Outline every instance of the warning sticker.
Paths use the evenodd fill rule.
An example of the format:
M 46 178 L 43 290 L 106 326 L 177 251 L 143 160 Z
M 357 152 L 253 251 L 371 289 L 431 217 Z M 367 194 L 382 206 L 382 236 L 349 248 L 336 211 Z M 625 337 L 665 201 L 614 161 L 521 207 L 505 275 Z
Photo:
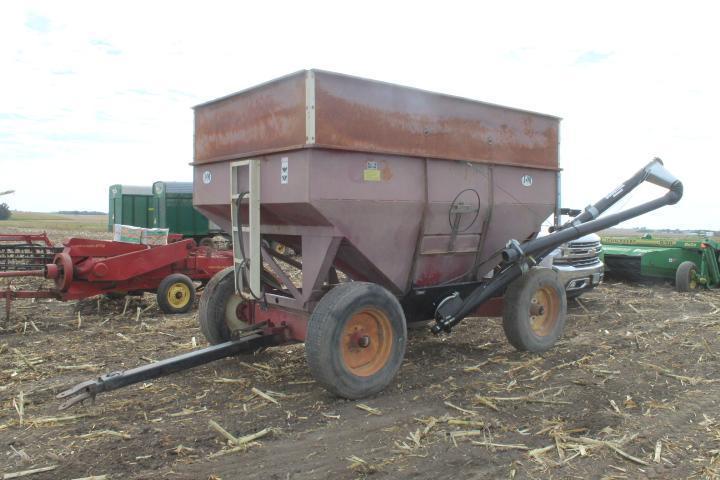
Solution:
M 369 182 L 380 182 L 381 180 L 381 171 L 376 169 L 365 169 L 363 175 L 363 177 L 364 181 Z
M 282 157 L 281 160 L 281 184 L 288 184 L 289 177 L 288 162 L 288 157 Z

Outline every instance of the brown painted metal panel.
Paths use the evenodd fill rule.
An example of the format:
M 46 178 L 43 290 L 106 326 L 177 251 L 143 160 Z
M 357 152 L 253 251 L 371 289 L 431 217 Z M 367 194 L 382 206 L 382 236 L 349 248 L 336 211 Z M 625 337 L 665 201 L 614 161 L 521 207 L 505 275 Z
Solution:
M 302 148 L 327 148 L 364 152 L 554 169 L 558 169 L 558 142 L 559 118 L 386 83 L 322 71 L 301 71 L 244 91 L 195 107 L 195 165 Z M 314 123 L 315 142 L 311 137 Z
M 327 72 L 315 71 L 316 145 L 341 149 L 500 164 L 558 169 L 558 118 L 395 85 Z
M 199 164 L 228 159 L 244 157 L 260 152 L 285 150 L 305 144 L 305 72 L 299 72 L 235 94 L 195 107 L 195 116 L 194 163 Z
M 261 157 L 261 230 L 268 239 L 325 232 L 344 239 L 336 257 L 336 264 L 355 279 L 376 282 L 396 293 L 406 292 L 412 282 L 417 285 L 434 285 L 466 273 L 475 262 L 490 259 L 512 238 L 523 240 L 539 231 L 541 223 L 553 212 L 556 195 L 555 171 L 522 167 L 469 165 L 465 162 L 440 160 L 419 161 L 418 158 L 321 149 L 301 149 Z M 229 161 L 195 166 L 195 206 L 224 228 L 229 229 Z M 481 201 L 482 207 L 477 217 L 460 224 L 463 228 L 454 235 L 448 217 L 453 199 L 469 187 L 474 187 Z M 289 174 L 286 183 L 281 177 L 282 157 L 288 157 Z M 237 182 L 241 187 L 247 184 L 247 171 L 240 169 Z M 369 163 L 380 174 L 366 176 Z M 491 260 L 480 274 L 495 266 Z

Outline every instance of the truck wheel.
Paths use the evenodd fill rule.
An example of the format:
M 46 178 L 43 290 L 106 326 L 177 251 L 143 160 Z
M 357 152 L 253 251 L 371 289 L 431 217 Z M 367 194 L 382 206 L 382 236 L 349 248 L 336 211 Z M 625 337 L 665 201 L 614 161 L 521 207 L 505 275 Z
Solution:
M 195 288 L 190 278 L 183 274 L 171 274 L 163 279 L 158 287 L 156 294 L 159 307 L 165 314 L 177 314 L 187 312 L 193 305 L 196 295 Z
M 567 303 L 564 287 L 559 281 L 555 272 L 549 269 L 541 268 L 533 268 L 526 274 L 509 285 L 505 295 L 504 303 L 503 326 L 507 339 L 516 349 L 521 351 L 540 352 L 548 350 L 561 336 L 566 319 Z
M 397 374 L 404 357 L 407 337 L 406 324 L 402 307 L 396 298 L 384 288 L 376 284 L 361 282 L 352 282 L 336 286 L 322 298 L 309 319 L 306 338 L 306 357 L 313 377 L 329 391 L 341 397 L 352 399 L 367 397 L 383 390 Z
M 680 292 L 687 292 L 696 289 L 698 285 L 697 278 L 697 267 L 692 261 L 685 261 L 679 265 L 676 271 L 676 276 L 675 280 L 676 290 Z

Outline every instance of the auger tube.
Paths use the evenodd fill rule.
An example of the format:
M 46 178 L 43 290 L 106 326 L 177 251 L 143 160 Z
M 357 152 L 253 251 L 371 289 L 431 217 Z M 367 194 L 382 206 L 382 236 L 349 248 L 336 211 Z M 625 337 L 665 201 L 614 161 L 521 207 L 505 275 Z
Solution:
M 624 221 L 677 202 L 683 197 L 683 185 L 663 167 L 662 161 L 656 158 L 613 192 L 591 206 L 576 218 L 562 226 L 559 230 L 544 237 L 534 239 L 521 244 L 514 240 L 509 241 L 507 246 L 502 252 L 503 263 L 501 271 L 487 283 L 478 287 L 462 301 L 446 302 L 436 312 L 435 324 L 431 329 L 432 333 L 450 332 L 453 327 L 478 308 L 482 303 L 495 296 L 532 266 L 537 264 L 558 246 L 581 237 L 616 225 Z M 644 181 L 650 182 L 669 189 L 663 196 L 620 212 L 601 218 L 596 217 Z

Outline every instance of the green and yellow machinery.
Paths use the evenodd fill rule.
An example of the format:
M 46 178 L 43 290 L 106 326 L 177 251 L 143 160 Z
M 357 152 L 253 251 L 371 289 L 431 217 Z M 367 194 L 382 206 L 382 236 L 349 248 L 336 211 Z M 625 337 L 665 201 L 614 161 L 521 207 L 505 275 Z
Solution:
M 720 243 L 708 238 L 700 239 L 654 238 L 650 234 L 642 237 L 621 237 L 603 236 L 601 240 L 603 245 L 602 251 L 608 275 L 625 278 L 634 281 L 640 281 L 644 278 L 651 278 L 675 281 L 676 289 L 685 292 L 701 287 L 715 287 L 720 285 L 720 268 L 718 264 L 718 255 L 720 251 Z

